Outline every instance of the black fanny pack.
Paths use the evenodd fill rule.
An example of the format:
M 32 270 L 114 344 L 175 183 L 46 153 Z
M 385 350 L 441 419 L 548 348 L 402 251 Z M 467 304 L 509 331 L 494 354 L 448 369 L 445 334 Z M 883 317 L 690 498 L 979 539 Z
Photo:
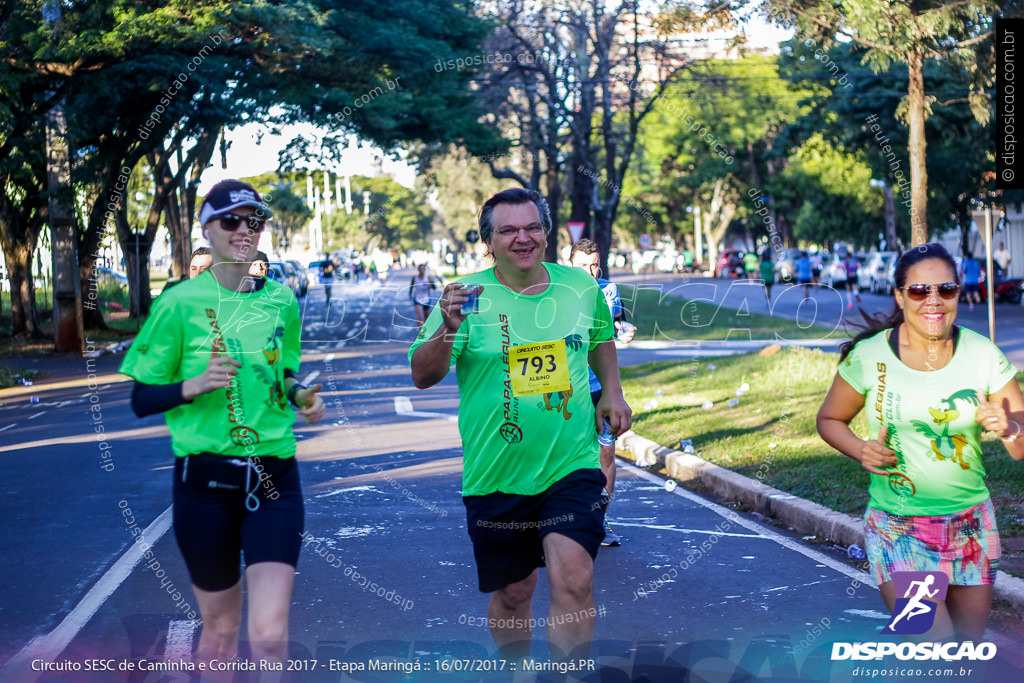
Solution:
M 228 456 L 209 453 L 199 453 L 176 459 L 175 470 L 177 479 L 195 489 L 205 491 L 236 492 L 250 494 L 256 490 L 263 481 L 285 475 L 295 464 L 295 457 L 284 458 L 272 457 L 253 458 Z

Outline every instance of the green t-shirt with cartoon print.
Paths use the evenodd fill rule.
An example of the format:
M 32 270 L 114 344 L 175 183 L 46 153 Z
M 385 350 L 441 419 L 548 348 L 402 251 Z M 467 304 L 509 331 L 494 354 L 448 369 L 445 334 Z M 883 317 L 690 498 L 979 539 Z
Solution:
M 176 457 L 210 451 L 228 456 L 293 457 L 296 447 L 292 429 L 296 416 L 283 391 L 284 369 L 297 373 L 300 362 L 300 325 L 297 301 L 290 290 L 269 278 L 258 292 L 236 293 L 219 285 L 210 270 L 163 293 L 155 302 L 151 315 L 125 357 L 119 371 L 147 384 L 168 384 L 194 377 L 205 371 L 213 352 L 239 360 L 241 365 L 230 387 L 208 392 L 165 413 Z
M 871 475 L 870 507 L 901 515 L 928 516 L 951 514 L 976 505 L 988 499 L 980 442 L 982 427 L 974 422 L 978 402 L 977 391 L 992 395 L 1014 379 L 1015 369 L 1002 352 L 986 338 L 968 329 L 961 329 L 953 358 L 938 371 L 919 371 L 908 367 L 896 357 L 889 345 L 889 329 L 860 342 L 839 366 L 839 375 L 859 393 L 864 394 L 870 438 L 877 439 L 883 421 L 888 427 L 889 448 L 896 453 L 899 463 L 890 469 L 887 477 Z
M 492 268 L 463 278 L 458 282 L 483 285 L 478 312 L 467 317 L 455 336 L 452 354 L 460 392 L 459 427 L 464 449 L 463 496 L 482 495 L 497 492 L 525 495 L 538 494 L 575 470 L 600 467 L 592 401 L 589 388 L 588 353 L 600 343 L 613 339 L 614 329 L 609 307 L 594 278 L 583 270 L 545 263 L 552 283 L 542 294 L 521 295 L 499 283 Z M 409 356 L 443 324 L 440 307 L 434 308 L 409 351 Z M 549 391 L 535 391 L 550 382 Z

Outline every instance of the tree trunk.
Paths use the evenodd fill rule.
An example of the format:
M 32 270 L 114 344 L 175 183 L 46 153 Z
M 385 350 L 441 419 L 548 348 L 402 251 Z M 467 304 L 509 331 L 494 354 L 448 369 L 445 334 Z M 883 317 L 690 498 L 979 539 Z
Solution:
M 12 300 L 12 334 L 27 333 L 32 339 L 38 339 L 44 336 L 42 332 L 35 301 L 34 283 L 31 270 L 34 245 L 18 244 L 13 246 L 5 254 L 6 261 L 10 276 Z
M 562 190 L 560 182 L 560 166 L 556 158 L 557 152 L 553 155 L 549 149 L 546 153 L 547 165 L 545 174 L 546 188 L 546 199 L 550 209 L 553 226 L 552 232 L 548 239 L 545 254 L 545 260 L 549 262 L 558 262 L 559 220 L 560 205 L 562 198 Z
M 126 269 L 129 280 L 129 300 L 130 304 L 129 313 L 132 319 L 141 319 L 148 315 L 152 302 L 150 291 L 149 265 L 152 242 L 146 238 L 145 233 L 133 233 L 129 239 L 121 241 L 126 263 Z
M 909 80 L 908 89 L 908 102 L 909 146 L 911 181 L 911 246 L 917 246 L 928 241 L 927 210 L 927 186 L 925 119 L 925 95 L 923 73 L 923 55 L 918 52 L 910 52 L 907 59 Z

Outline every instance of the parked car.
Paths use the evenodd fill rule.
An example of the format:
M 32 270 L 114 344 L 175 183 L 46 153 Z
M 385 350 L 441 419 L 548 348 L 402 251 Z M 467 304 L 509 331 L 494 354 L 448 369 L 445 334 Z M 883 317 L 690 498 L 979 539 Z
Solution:
M 128 287 L 128 278 L 124 275 L 103 267 L 94 267 L 95 275 L 95 279 L 99 285 L 106 283 L 112 283 L 124 287 Z
M 776 283 L 792 283 L 796 281 L 795 273 L 796 275 L 795 261 L 802 255 L 802 250 L 795 248 L 786 248 L 774 256 L 775 260 L 774 270 Z
M 727 249 L 720 253 L 715 269 L 715 277 L 743 277 L 745 274 L 744 264 L 741 251 L 733 249 Z
M 289 263 L 280 261 L 269 262 L 268 276 L 280 282 L 291 289 L 297 298 L 300 297 L 301 289 L 297 272 Z
M 860 289 L 869 291 L 873 293 L 892 293 L 892 285 L 889 273 L 890 268 L 895 266 L 897 253 L 892 251 L 869 253 L 867 261 L 858 271 L 858 285 Z
M 844 286 L 846 281 L 846 269 L 843 263 L 846 255 L 834 254 L 829 254 L 823 258 L 821 268 L 820 282 L 826 286 L 834 288 L 840 288 Z
M 298 277 L 300 285 L 300 296 L 306 296 L 309 284 L 309 275 L 305 267 L 298 260 L 287 260 L 286 263 L 292 265 Z

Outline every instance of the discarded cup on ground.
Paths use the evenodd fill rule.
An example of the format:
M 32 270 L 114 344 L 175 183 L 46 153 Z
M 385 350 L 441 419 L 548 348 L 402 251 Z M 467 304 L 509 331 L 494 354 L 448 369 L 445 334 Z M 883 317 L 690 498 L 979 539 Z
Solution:
M 644 404 L 644 410 L 652 410 L 658 407 L 658 401 L 653 399 Z
M 685 453 L 690 454 L 694 454 L 694 449 L 691 439 L 682 439 L 679 444 L 680 450 Z
M 712 401 L 708 400 L 707 400 L 700 406 L 704 409 L 711 409 L 714 405 Z
M 737 389 L 735 393 L 736 397 L 741 397 L 743 396 L 745 392 L 741 389 Z
M 736 407 L 739 403 L 738 399 L 729 399 L 727 406 L 728 404 L 728 407 Z
M 858 545 L 854 544 L 849 547 L 847 551 L 848 556 L 852 559 L 861 560 L 866 559 L 866 554 L 865 550 Z
M 30 398 L 30 403 L 34 404 L 39 403 L 39 398 L 34 396 L 33 396 L 31 397 Z
M 658 389 L 654 391 L 654 396 L 659 397 L 657 396 L 662 396 L 664 392 L 663 391 L 662 389 Z
M 674 479 L 666 480 L 664 487 L 666 491 L 670 493 L 674 491 L 677 487 L 677 483 Z
M 743 382 L 739 388 L 739 390 L 744 392 L 749 391 L 750 387 L 749 383 Z

